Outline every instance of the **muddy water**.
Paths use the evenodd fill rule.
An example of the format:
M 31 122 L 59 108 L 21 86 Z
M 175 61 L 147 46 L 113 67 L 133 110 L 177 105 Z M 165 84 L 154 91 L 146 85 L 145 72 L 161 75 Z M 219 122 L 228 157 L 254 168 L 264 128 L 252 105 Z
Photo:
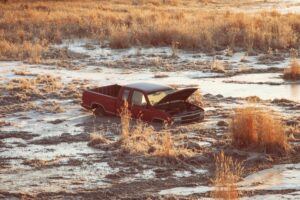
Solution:
M 242 182 L 238 183 L 239 190 L 266 190 L 270 191 L 283 190 L 300 190 L 300 163 L 296 164 L 276 165 L 269 169 L 263 170 L 248 176 L 244 178 Z M 213 190 L 213 187 L 203 186 L 197 186 L 195 187 L 178 187 L 164 190 L 160 191 L 160 195 L 178 195 L 187 196 L 193 194 L 199 194 L 209 192 Z M 283 194 L 264 195 L 257 195 L 250 198 L 246 197 L 241 199 L 292 199 L 296 198 L 296 199 L 300 198 L 299 192 L 292 192 L 282 195 Z
M 136 82 L 158 82 L 170 85 L 177 85 L 181 87 L 185 87 L 192 86 L 197 87 L 205 94 L 209 93 L 216 95 L 220 94 L 226 97 L 238 97 L 257 96 L 263 99 L 279 99 L 283 98 L 294 101 L 300 102 L 300 82 L 285 82 L 281 77 L 280 73 L 245 74 L 232 77 L 214 78 L 208 78 L 218 75 L 215 73 L 206 73 L 199 71 L 171 72 L 162 73 L 168 77 L 155 78 L 155 73 L 147 70 L 141 70 L 137 71 L 117 69 L 109 69 L 104 67 L 92 66 L 86 66 L 85 69 L 73 71 L 62 69 L 59 70 L 54 67 L 52 69 L 48 66 L 27 66 L 17 65 L 14 63 L 10 64 L 4 63 L 5 67 L 2 69 L 0 77 L 8 79 L 10 78 L 14 78 L 13 72 L 8 71 L 11 69 L 21 70 L 25 68 L 33 73 L 40 74 L 50 74 L 62 77 L 63 81 L 68 82 L 74 79 L 79 79 L 88 80 L 96 86 L 112 84 L 126 84 Z
M 227 56 L 225 52 L 215 56 L 210 56 L 197 52 L 192 52 L 180 50 L 174 50 L 168 47 L 156 48 L 134 48 L 117 50 L 106 47 L 103 47 L 88 40 L 76 40 L 74 41 L 66 41 L 56 47 L 69 49 L 71 51 L 89 56 L 88 58 L 82 59 L 78 62 L 86 65 L 84 69 L 77 71 L 61 70 L 57 70 L 50 67 L 36 66 L 30 69 L 32 71 L 36 73 L 47 73 L 56 74 L 63 77 L 63 80 L 74 79 L 84 79 L 91 80 L 97 85 L 103 85 L 115 83 L 124 84 L 141 81 L 154 82 L 160 82 L 166 84 L 178 85 L 185 86 L 193 85 L 200 88 L 203 93 L 220 94 L 226 97 L 236 97 L 257 96 L 263 99 L 267 99 L 284 98 L 295 101 L 300 101 L 300 82 L 285 82 L 281 77 L 281 73 L 244 74 L 232 77 L 222 78 L 222 74 L 210 72 L 206 70 L 197 70 L 181 69 L 180 72 L 161 72 L 143 68 L 138 69 L 107 68 L 101 67 L 101 63 L 105 64 L 110 62 L 127 61 L 135 62 L 137 67 L 142 63 L 146 63 L 154 59 L 159 60 L 165 60 L 175 68 L 185 64 L 203 62 L 207 65 L 215 59 L 226 65 L 229 71 L 238 71 L 245 68 L 250 69 L 266 69 L 270 67 L 283 68 L 289 65 L 290 59 L 288 59 L 288 55 L 280 61 L 272 62 L 268 64 L 262 63 L 258 59 L 263 55 L 252 56 L 248 56 L 243 52 L 234 53 L 232 56 Z M 162 74 L 168 77 L 158 79 L 154 78 L 155 74 Z M 92 66 L 88 63 L 92 61 L 101 61 L 96 66 Z M 86 48 L 86 44 L 91 44 L 94 48 Z M 217 76 L 221 78 L 208 78 Z M 241 60 L 246 60 L 246 62 L 241 62 Z M 242 85 L 241 81 L 245 82 Z M 175 54 L 175 57 L 171 56 Z
M 200 62 L 209 62 L 215 60 L 221 61 L 222 63 L 229 64 L 231 69 L 247 68 L 262 69 L 272 67 L 282 68 L 287 66 L 290 60 L 289 58 L 289 54 L 281 54 L 285 57 L 280 58 L 281 61 L 274 61 L 269 63 L 265 63 L 259 60 L 260 57 L 264 56 L 264 54 L 260 54 L 253 56 L 247 56 L 247 52 L 238 52 L 231 54 L 233 55 L 228 56 L 226 52 L 218 52 L 216 55 L 212 56 L 196 51 L 188 51 L 177 49 L 173 49 L 169 47 L 156 47 L 150 48 L 138 47 L 134 47 L 127 49 L 112 49 L 101 45 L 89 40 L 66 40 L 61 44 L 53 47 L 60 48 L 65 48 L 73 52 L 90 56 L 84 60 L 79 61 L 81 62 L 98 61 L 106 64 L 111 62 L 120 61 L 131 61 L 135 62 L 137 66 L 142 63 L 146 61 L 147 62 L 154 61 L 158 63 L 165 61 L 170 61 L 170 65 L 178 65 L 188 63 L 193 63 L 196 65 Z M 86 44 L 91 44 L 94 48 L 90 49 L 86 49 Z
M 298 13 L 300 12 L 300 2 L 297 0 L 269 0 L 265 1 L 251 1 L 253 2 L 243 4 L 242 1 L 237 7 L 239 8 L 231 8 L 231 10 L 238 12 L 242 12 L 240 11 L 247 12 L 267 11 L 269 12 L 272 11 L 276 11 L 283 14 Z
M 111 187 L 115 183 L 142 181 L 149 181 L 158 179 L 155 171 L 156 167 L 134 170 L 126 166 L 111 166 L 104 152 L 87 146 L 87 137 L 93 126 L 101 125 L 104 120 L 93 123 L 94 117 L 89 113 L 84 111 L 79 104 L 68 100 L 52 99 L 63 107 L 65 111 L 59 114 L 33 111 L 21 112 L 3 115 L 0 119 L 10 123 L 9 126 L 0 127 L 1 134 L 9 134 L 22 131 L 26 134 L 36 134 L 31 140 L 11 137 L 1 140 L 6 145 L 0 148 L 0 156 L 5 165 L 0 171 L 0 178 L 1 182 L 0 191 L 39 193 L 44 191 L 51 192 L 67 191 L 71 192 L 90 189 Z M 88 86 L 92 87 L 118 83 L 125 84 L 136 82 L 151 82 L 175 85 L 182 88 L 191 86 L 200 88 L 203 94 L 223 95 L 225 97 L 236 97 L 257 96 L 263 99 L 283 98 L 300 102 L 300 82 L 285 82 L 279 73 L 244 74 L 231 77 L 226 77 L 222 74 L 207 71 L 185 69 L 177 72 L 155 71 L 143 68 L 139 69 L 106 68 L 99 64 L 87 64 L 92 60 L 106 60 L 110 62 L 127 59 L 137 62 L 155 57 L 166 57 L 172 55 L 172 50 L 168 48 L 162 48 L 115 50 L 97 47 L 93 50 L 87 50 L 84 46 L 85 42 L 76 42 L 69 44 L 63 44 L 73 51 L 91 56 L 78 62 L 85 65 L 78 70 L 70 70 L 52 65 L 30 65 L 19 62 L 0 62 L 0 83 L 4 84 L 9 80 L 15 78 L 32 78 L 37 74 L 50 74 L 61 77 L 62 82 L 66 84 L 74 80 L 88 80 Z M 273 176 L 276 184 L 267 182 L 267 178 L 260 180 L 264 184 L 260 188 L 269 187 L 273 189 L 296 189 L 299 172 L 299 166 L 295 164 L 296 168 L 292 166 L 275 168 L 274 174 L 278 174 L 278 171 L 282 172 L 280 177 L 274 177 L 270 171 L 258 173 L 259 177 Z M 166 195 L 170 194 L 181 195 L 201 194 L 211 191 L 211 187 L 200 184 L 196 187 L 177 187 L 160 191 L 159 195 Z M 215 59 L 199 53 L 178 51 L 177 58 L 172 61 L 174 66 L 185 63 L 209 60 Z M 176 170 L 169 175 L 176 180 L 192 177 L 196 175 L 201 176 L 207 174 L 208 169 L 199 168 L 194 170 Z M 237 70 L 240 66 L 240 60 L 244 53 L 238 53 L 231 57 L 221 56 L 223 60 L 229 63 L 231 71 Z M 252 183 L 257 182 L 254 174 L 253 177 L 247 177 L 243 186 L 246 190 L 259 190 L 258 184 L 254 189 Z M 213 116 L 201 125 L 209 129 L 215 128 L 218 117 Z M 216 139 L 207 137 L 197 144 L 202 148 L 212 146 Z M 263 64 L 257 64 L 257 57 L 250 57 L 248 65 L 258 69 L 269 67 Z M 240 106 L 239 102 L 220 102 L 219 106 L 223 108 Z M 113 175 L 118 173 L 127 175 L 116 180 L 107 179 L 107 175 Z M 17 76 L 12 70 L 29 72 L 33 75 Z M 61 139 L 70 137 L 70 135 L 80 139 L 70 142 Z M 281 68 L 287 65 L 288 58 L 275 66 Z M 42 99 L 33 102 L 38 105 L 48 100 Z M 216 108 L 208 107 L 207 112 L 214 112 Z M 158 73 L 165 76 L 162 78 L 154 78 Z M 216 134 L 225 134 L 221 128 Z M 192 131 L 187 137 L 195 136 Z M 113 119 L 109 124 L 116 123 Z M 109 136 L 113 139 L 119 136 Z M 289 180 L 291 180 L 294 184 L 290 184 Z M 274 107 L 280 111 L 280 108 Z
M 239 184 L 240 188 L 244 190 L 288 190 L 286 189 L 295 190 L 300 190 L 300 163 L 295 163 L 297 164 L 293 164 L 277 165 L 272 167 L 272 168 L 260 171 L 247 177 L 241 182 Z

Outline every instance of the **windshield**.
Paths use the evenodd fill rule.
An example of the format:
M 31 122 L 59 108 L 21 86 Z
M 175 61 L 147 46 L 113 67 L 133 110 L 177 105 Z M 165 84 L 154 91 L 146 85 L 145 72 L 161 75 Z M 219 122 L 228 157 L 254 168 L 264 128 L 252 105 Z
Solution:
M 176 91 L 177 90 L 171 89 L 169 90 L 161 91 L 150 94 L 148 94 L 148 98 L 151 105 L 155 105 L 156 104 L 162 99 L 169 94 L 170 94 Z

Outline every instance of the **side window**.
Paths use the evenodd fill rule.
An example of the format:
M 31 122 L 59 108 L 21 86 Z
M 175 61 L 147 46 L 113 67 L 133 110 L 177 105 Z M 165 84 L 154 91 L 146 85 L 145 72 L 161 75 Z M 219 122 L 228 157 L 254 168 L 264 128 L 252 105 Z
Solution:
M 123 101 L 127 101 L 128 103 L 128 99 L 130 91 L 131 90 L 126 89 L 123 91 L 122 99 Z
M 147 105 L 147 102 L 143 93 L 136 91 L 135 90 L 132 96 L 132 105 L 136 105 L 141 106 Z

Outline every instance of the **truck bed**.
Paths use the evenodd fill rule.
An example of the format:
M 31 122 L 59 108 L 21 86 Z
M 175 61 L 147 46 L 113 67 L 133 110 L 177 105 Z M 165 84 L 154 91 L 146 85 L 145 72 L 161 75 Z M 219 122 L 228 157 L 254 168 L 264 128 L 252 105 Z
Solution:
M 121 86 L 116 84 L 115 85 L 111 85 L 102 87 L 95 88 L 90 90 L 87 90 L 83 92 L 82 102 L 82 106 L 88 109 L 94 109 L 98 107 L 102 107 L 105 112 L 111 114 L 115 114 L 116 112 L 116 107 L 117 99 Z
M 95 88 L 91 90 L 90 91 L 100 94 L 109 96 L 113 97 L 117 97 L 121 88 L 121 86 L 116 84 L 114 85 L 107 86 Z

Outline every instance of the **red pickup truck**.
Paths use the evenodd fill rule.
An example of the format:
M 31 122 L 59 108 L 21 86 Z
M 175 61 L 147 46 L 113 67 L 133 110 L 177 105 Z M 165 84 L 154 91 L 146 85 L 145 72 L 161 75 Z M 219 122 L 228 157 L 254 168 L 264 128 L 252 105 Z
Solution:
M 140 118 L 145 121 L 151 122 L 184 123 L 198 121 L 202 120 L 204 117 L 204 111 L 201 107 L 191 104 L 187 100 L 198 88 L 192 88 L 177 90 L 171 87 L 163 85 L 150 83 L 135 83 L 122 86 L 115 84 L 84 91 L 82 97 L 82 106 L 87 109 L 92 110 L 97 114 L 107 114 L 118 115 L 126 100 L 128 103 L 128 108 L 131 112 L 133 118 Z

